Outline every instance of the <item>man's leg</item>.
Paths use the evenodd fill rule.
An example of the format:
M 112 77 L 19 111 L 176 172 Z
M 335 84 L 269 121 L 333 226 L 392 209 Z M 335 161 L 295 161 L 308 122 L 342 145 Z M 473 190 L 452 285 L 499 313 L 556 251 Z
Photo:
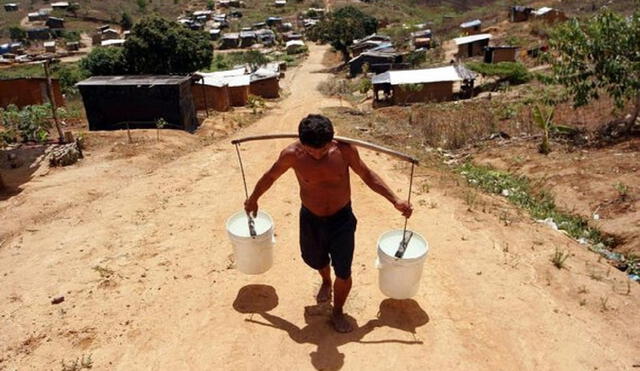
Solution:
M 318 303 L 322 303 L 327 302 L 331 299 L 331 285 L 330 266 L 328 263 L 325 267 L 318 270 L 320 274 L 322 279 L 322 283 L 319 291 L 316 298 Z
M 352 285 L 352 281 L 351 277 L 344 279 L 337 277 L 336 276 L 334 284 L 334 305 L 332 317 L 332 321 L 336 330 L 337 331 L 342 333 L 351 332 L 353 328 L 352 324 L 347 319 L 343 312 L 343 308 Z

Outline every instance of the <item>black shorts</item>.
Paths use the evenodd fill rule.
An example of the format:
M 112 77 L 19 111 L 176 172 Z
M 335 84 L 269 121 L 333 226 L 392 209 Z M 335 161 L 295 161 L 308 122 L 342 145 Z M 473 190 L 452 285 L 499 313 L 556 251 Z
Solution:
M 302 256 L 305 263 L 316 270 L 326 267 L 331 262 L 336 276 L 343 279 L 351 277 L 351 266 L 353 258 L 357 220 L 352 211 L 350 202 L 346 206 L 331 216 L 321 217 L 314 214 L 302 205 L 300 212 L 300 244 Z

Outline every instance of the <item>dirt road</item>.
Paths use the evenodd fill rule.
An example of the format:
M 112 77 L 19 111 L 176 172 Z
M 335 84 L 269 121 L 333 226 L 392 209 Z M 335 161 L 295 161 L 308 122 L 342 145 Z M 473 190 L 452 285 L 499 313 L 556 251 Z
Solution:
M 451 194 L 437 179 L 419 177 L 413 198 L 416 210 L 408 226 L 422 233 L 431 244 L 419 294 L 411 301 L 386 300 L 379 290 L 374 262 L 378 235 L 390 229 L 402 227 L 402 219 L 389 203 L 353 178 L 353 208 L 359 219 L 353 290 L 345 309 L 360 326 L 351 334 L 335 334 L 328 322 L 328 307 L 313 306 L 319 278 L 300 261 L 297 243 L 298 186 L 289 172 L 263 197 L 259 206 L 275 218 L 277 244 L 273 269 L 260 276 L 247 276 L 231 268 L 231 248 L 224 226 L 226 218 L 241 208 L 244 194 L 234 149 L 226 140 L 189 154 L 189 136 L 184 134 L 186 155 L 155 169 L 150 159 L 103 161 L 95 155 L 72 167 L 53 171 L 26 184 L 23 192 L 0 203 L 3 233 L 0 239 L 0 370 L 60 370 L 60 362 L 91 354 L 94 370 L 310 369 L 406 369 L 413 366 L 429 369 L 629 369 L 640 362 L 639 288 L 626 277 L 562 234 L 520 216 L 510 225 Z M 309 59 L 288 76 L 290 94 L 277 109 L 236 136 L 295 131 L 298 121 L 307 114 L 339 103 L 321 96 L 315 88 L 319 82 L 332 76 L 318 73 L 325 47 L 311 45 Z M 241 147 L 251 187 L 288 141 L 246 143 Z M 406 165 L 390 158 L 362 150 L 363 158 L 397 190 L 405 194 L 408 182 Z M 571 253 L 563 270 L 556 269 L 548 259 L 557 247 Z M 64 302 L 52 306 L 51 299 L 63 295 Z M 518 214 L 507 205 L 495 201 L 510 213 Z M 427 180 L 432 189 L 421 186 Z

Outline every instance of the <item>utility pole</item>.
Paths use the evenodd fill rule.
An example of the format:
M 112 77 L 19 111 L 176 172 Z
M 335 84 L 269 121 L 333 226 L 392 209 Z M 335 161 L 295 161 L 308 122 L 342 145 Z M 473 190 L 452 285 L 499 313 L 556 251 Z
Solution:
M 57 107 L 55 102 L 53 89 L 50 75 L 49 68 L 50 59 L 46 59 L 43 64 L 47 83 L 47 90 L 48 98 L 50 102 L 54 121 L 59 137 L 59 143 L 64 143 L 64 137 L 57 114 Z

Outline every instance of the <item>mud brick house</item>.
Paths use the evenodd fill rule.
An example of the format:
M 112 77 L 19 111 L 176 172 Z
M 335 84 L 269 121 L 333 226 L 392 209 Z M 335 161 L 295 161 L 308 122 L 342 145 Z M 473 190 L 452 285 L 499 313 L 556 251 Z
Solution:
M 55 53 L 56 51 L 56 42 L 54 41 L 45 41 L 43 45 L 45 49 L 45 51 L 51 53 Z
M 192 92 L 191 76 L 147 75 L 138 76 L 95 76 L 76 84 L 82 96 L 90 130 L 115 130 L 125 128 L 127 124 L 132 128 L 155 128 L 155 122 L 161 117 L 169 123 L 168 128 L 176 128 L 188 131 L 194 131 L 198 125 Z
M 47 83 L 45 78 L 18 78 L 10 79 L 0 80 L 0 107 L 6 107 L 7 105 L 14 104 L 20 108 L 29 105 L 39 105 L 49 102 L 47 91 Z M 54 100 L 57 106 L 65 106 L 64 98 L 61 93 L 60 85 L 58 79 L 52 79 L 52 84 Z
M 414 70 L 389 71 L 375 76 L 372 80 L 375 102 L 385 101 L 395 104 L 402 104 L 418 102 L 446 101 L 454 99 L 454 83 L 470 79 L 473 80 L 473 75 L 464 71 L 466 76 L 462 76 L 456 65 L 443 67 Z M 380 92 L 384 92 L 384 97 L 380 99 Z
M 518 47 L 512 46 L 486 46 L 484 53 L 484 63 L 514 62 L 516 61 L 517 51 Z
M 465 35 L 472 35 L 479 34 L 481 31 L 481 26 L 482 22 L 478 19 L 477 19 L 467 22 L 461 24 L 460 27 L 462 31 Z
M 492 34 L 478 34 L 454 39 L 455 44 L 458 46 L 457 58 L 466 58 L 470 57 L 483 55 L 485 46 L 488 46 L 489 41 L 492 37 Z

